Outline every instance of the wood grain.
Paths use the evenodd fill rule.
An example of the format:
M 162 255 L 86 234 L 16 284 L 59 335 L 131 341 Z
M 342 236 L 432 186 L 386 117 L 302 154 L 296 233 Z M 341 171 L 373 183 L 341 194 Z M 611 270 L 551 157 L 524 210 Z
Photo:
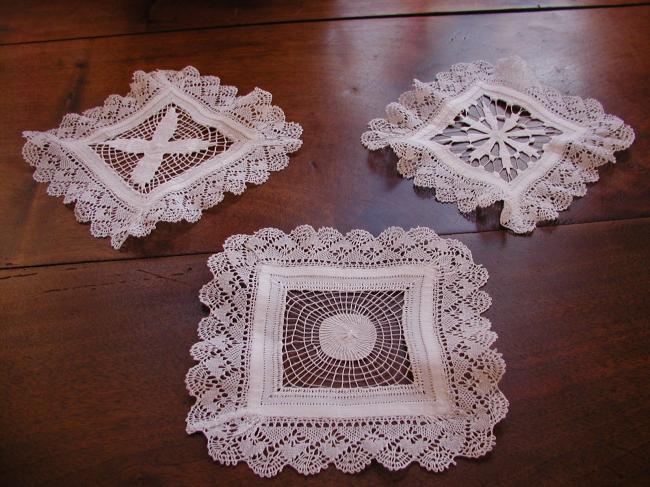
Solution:
M 290 469 L 265 482 L 271 485 L 415 485 L 442 482 L 451 486 L 574 486 L 647 485 L 650 478 L 650 386 L 648 366 L 650 300 L 650 98 L 645 95 L 650 74 L 650 8 L 644 6 L 532 12 L 523 10 L 632 4 L 613 0 L 499 0 L 495 2 L 404 0 L 234 2 L 118 0 L 0 2 L 0 269 L 0 346 L 0 486 L 213 486 L 248 485 L 260 482 L 245 465 L 222 467 L 210 460 L 202 435 L 186 436 L 184 419 L 192 402 L 183 384 L 199 319 L 208 313 L 197 299 L 198 289 L 211 278 L 205 260 L 228 236 L 274 225 L 287 231 L 300 224 L 367 229 L 376 233 L 391 225 L 425 225 L 464 241 L 492 276 L 484 289 L 494 298 L 488 313 L 508 368 L 501 385 L 512 409 L 496 430 L 497 446 L 481 460 L 463 460 L 443 474 L 431 474 L 415 465 L 394 474 L 374 464 L 360 475 L 346 476 L 331 468 L 314 477 L 302 477 Z M 272 92 L 276 103 L 305 128 L 304 145 L 286 169 L 238 198 L 230 195 L 196 224 L 162 224 L 146 239 L 129 239 L 121 251 L 113 251 L 106 240 L 94 239 L 59 199 L 48 196 L 20 155 L 22 130 L 43 130 L 57 126 L 63 115 L 100 105 L 109 93 L 125 93 L 133 70 L 178 69 L 190 64 L 247 92 L 257 85 Z M 426 81 L 453 63 L 481 59 L 492 61 L 512 53 L 524 57 L 544 82 L 568 94 L 594 97 L 636 129 L 637 142 L 601 172 L 601 180 L 554 223 L 521 238 L 498 229 L 498 205 L 465 217 L 452 205 L 436 203 L 430 191 L 417 190 L 395 172 L 395 157 L 388 151 L 369 153 L 358 142 L 368 120 L 382 115 L 385 105 L 407 89 L 413 76 Z M 447 15 L 485 9 L 518 13 Z
M 184 418 L 192 402 L 184 389 L 184 374 L 193 363 L 187 351 L 196 340 L 196 324 L 206 313 L 197 299 L 198 289 L 211 278 L 206 267 L 205 255 L 0 271 L 0 307 L 4 315 L 0 335 L 0 430 L 0 485 L 124 486 L 129 485 L 183 486 L 248 485 L 258 480 L 246 466 L 220 467 L 209 458 L 202 435 L 185 436 Z M 384 482 L 405 485 L 440 482 L 450 486 L 591 485 L 642 485 L 647 478 L 650 406 L 648 372 L 650 274 L 647 263 L 650 244 L 650 218 L 539 229 L 532 237 L 516 238 L 499 231 L 457 236 L 472 250 L 476 261 L 485 265 L 491 276 L 485 288 L 494 301 L 487 313 L 499 338 L 495 346 L 504 356 L 508 368 L 500 386 L 512 404 L 508 417 L 496 428 L 497 444 L 492 453 L 479 461 L 463 460 L 442 475 L 428 473 L 416 465 L 395 474 L 374 465 L 360 475 L 347 476 L 331 468 L 314 477 L 302 477 L 290 469 L 265 482 L 269 485 L 337 485 L 374 486 Z
M 635 128 L 638 139 L 629 151 L 619 154 L 619 164 L 601 169 L 601 180 L 559 217 L 559 224 L 650 216 L 650 98 L 644 95 L 650 75 L 650 58 L 645 54 L 650 40 L 650 7 L 570 11 L 382 19 L 248 27 L 0 47 L 0 85 L 4 87 L 0 113 L 0 208 L 8 209 L 0 213 L 0 266 L 5 267 L 209 252 L 228 235 L 270 226 L 288 229 L 303 223 L 347 229 L 358 227 L 377 232 L 390 225 L 430 225 L 441 234 L 497 230 L 500 207 L 496 205 L 465 217 L 453 205 L 434 202 L 431 191 L 416 189 L 396 173 L 394 155 L 388 151 L 370 153 L 358 141 L 369 120 L 383 114 L 385 106 L 409 87 L 413 77 L 427 81 L 454 63 L 482 59 L 493 61 L 505 55 L 519 54 L 535 68 L 542 81 L 567 93 L 596 98 Z M 192 64 L 205 73 L 220 75 L 224 83 L 237 85 L 245 93 L 257 85 L 274 93 L 274 101 L 284 109 L 288 118 L 304 125 L 304 147 L 294 156 L 288 169 L 271 176 L 269 182 L 238 197 L 229 196 L 195 224 L 161 224 L 147 239 L 129 239 L 119 254 L 110 248 L 108 241 L 90 237 L 88 226 L 76 223 L 71 208 L 46 194 L 45 187 L 32 181 L 31 170 L 20 156 L 22 130 L 44 130 L 58 125 L 65 112 L 76 112 L 101 104 L 109 93 L 124 93 L 135 69 L 178 68 Z
M 72 0 L 55 2 L 42 0 L 26 0 L 19 2 L 0 2 L 0 44 L 42 41 L 62 39 L 158 32 L 163 31 L 297 21 L 420 14 L 443 14 L 489 10 L 493 11 L 628 5 L 645 3 L 640 0 L 497 0 L 488 2 L 477 0 L 333 0 L 277 0 L 273 1 L 245 0 L 212 1 L 206 0 L 187 0 L 180 2 L 168 0 Z

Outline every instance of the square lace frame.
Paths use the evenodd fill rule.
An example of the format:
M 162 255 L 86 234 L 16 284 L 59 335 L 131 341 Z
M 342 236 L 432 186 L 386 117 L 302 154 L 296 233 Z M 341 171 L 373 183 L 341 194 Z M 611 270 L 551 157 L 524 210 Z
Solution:
M 480 315 L 490 304 L 489 296 L 479 289 L 487 280 L 487 271 L 473 262 L 469 250 L 458 241 L 439 238 L 430 228 L 403 229 L 391 228 L 376 237 L 359 229 L 344 235 L 332 229 L 302 226 L 287 234 L 275 229 L 262 229 L 254 235 L 235 235 L 226 241 L 223 252 L 213 255 L 208 261 L 215 278 L 201 290 L 201 299 L 211 310 L 198 327 L 201 341 L 193 346 L 192 355 L 199 363 L 187 372 L 187 388 L 196 401 L 187 418 L 187 433 L 204 432 L 212 458 L 229 466 L 244 460 L 259 476 L 274 476 L 289 464 L 302 474 L 313 474 L 332 464 L 344 472 L 360 472 L 374 459 L 393 471 L 415 462 L 432 471 L 443 471 L 459 456 L 480 457 L 494 446 L 493 426 L 505 416 L 509 404 L 497 386 L 506 366 L 501 357 L 491 346 L 496 338 L 488 320 Z

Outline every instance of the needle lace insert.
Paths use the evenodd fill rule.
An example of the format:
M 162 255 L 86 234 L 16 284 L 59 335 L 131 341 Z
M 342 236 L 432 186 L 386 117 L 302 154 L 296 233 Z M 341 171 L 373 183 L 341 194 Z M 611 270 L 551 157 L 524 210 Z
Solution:
M 247 183 L 262 184 L 271 172 L 282 169 L 288 164 L 288 154 L 299 148 L 302 129 L 298 124 L 285 122 L 283 111 L 272 105 L 270 93 L 257 89 L 245 96 L 237 96 L 237 88 L 222 85 L 217 77 L 200 75 L 196 69 L 189 67 L 179 71 L 136 72 L 128 96 L 110 95 L 103 106 L 89 110 L 80 115 L 68 114 L 58 128 L 44 132 L 25 132 L 24 158 L 35 168 L 34 180 L 49 183 L 47 194 L 64 197 L 64 203 L 76 202 L 75 215 L 80 222 L 91 222 L 91 233 L 98 237 L 110 236 L 113 248 L 119 248 L 129 235 L 144 236 L 150 233 L 158 221 L 198 221 L 203 210 L 221 202 L 226 191 L 241 195 Z
M 490 297 L 479 289 L 488 279 L 486 270 L 473 262 L 469 250 L 457 241 L 439 238 L 430 228 L 402 229 L 392 227 L 376 237 L 358 229 L 344 235 L 328 227 L 317 231 L 305 225 L 287 234 L 275 229 L 263 229 L 253 235 L 235 235 L 226 241 L 223 252 L 213 255 L 208 263 L 215 278 L 201 289 L 201 299 L 211 311 L 199 324 L 200 342 L 192 346 L 192 355 L 199 363 L 189 371 L 186 380 L 189 393 L 197 399 L 187 418 L 187 433 L 202 432 L 207 436 L 209 453 L 217 461 L 229 465 L 244 461 L 260 476 L 274 476 L 287 465 L 306 475 L 315 473 L 332 464 L 344 472 L 359 472 L 375 460 L 394 471 L 415 462 L 432 471 L 443 471 L 459 456 L 480 457 L 494 446 L 493 426 L 505 416 L 509 404 L 497 386 L 506 366 L 501 357 L 491 346 L 497 336 L 481 313 L 489 307 Z
M 435 188 L 436 198 L 443 202 L 456 202 L 460 211 L 466 213 L 502 200 L 501 224 L 518 234 L 532 231 L 538 222 L 557 218 L 559 211 L 567 209 L 574 197 L 586 195 L 586 183 L 598 181 L 597 167 L 615 161 L 614 152 L 627 148 L 634 140 L 634 131 L 617 117 L 607 114 L 596 100 L 562 95 L 554 89 L 542 86 L 522 60 L 515 57 L 500 60 L 495 67 L 483 61 L 453 65 L 450 71 L 441 73 L 430 83 L 414 82 L 414 90 L 404 93 L 397 102 L 388 105 L 386 119 L 375 119 L 369 123 L 370 130 L 362 135 L 362 144 L 372 150 L 390 146 L 399 157 L 398 170 L 405 177 L 412 178 L 416 186 Z

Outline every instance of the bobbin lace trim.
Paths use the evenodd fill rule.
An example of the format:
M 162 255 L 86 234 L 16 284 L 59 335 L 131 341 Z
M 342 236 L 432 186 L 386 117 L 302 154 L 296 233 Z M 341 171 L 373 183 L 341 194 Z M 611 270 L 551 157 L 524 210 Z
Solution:
M 270 93 L 257 89 L 245 96 L 238 96 L 236 87 L 221 85 L 218 77 L 202 76 L 192 66 L 179 71 L 135 72 L 130 92 L 124 97 L 111 94 L 102 106 L 77 114 L 67 114 L 58 128 L 43 132 L 24 132 L 27 141 L 23 148 L 23 156 L 35 169 L 34 180 L 49 183 L 47 194 L 64 197 L 64 203 L 76 202 L 75 213 L 78 222 L 91 222 L 91 233 L 97 237 L 110 236 L 112 247 L 119 248 L 129 235 L 144 236 L 150 233 L 159 221 L 198 221 L 203 210 L 221 202 L 225 192 L 241 194 L 249 183 L 260 184 L 267 180 L 270 172 L 283 169 L 288 163 L 288 154 L 299 149 L 302 130 L 298 124 L 286 122 L 282 109 L 272 105 Z
M 470 251 L 457 240 L 441 239 L 429 228 L 390 228 L 376 237 L 358 229 L 344 235 L 333 229 L 300 226 L 288 235 L 277 229 L 263 229 L 252 235 L 234 235 L 226 241 L 223 252 L 213 255 L 207 262 L 215 278 L 201 289 L 200 298 L 211 312 L 199 325 L 200 342 L 192 346 L 192 356 L 200 363 L 189 370 L 186 380 L 189 393 L 197 399 L 187 418 L 187 433 L 202 432 L 207 436 L 209 453 L 217 461 L 231 466 L 243 460 L 259 476 L 274 476 L 289 464 L 302 474 L 314 474 L 331 464 L 345 472 L 360 472 L 374 459 L 393 471 L 415 462 L 432 471 L 443 471 L 459 456 L 478 458 L 494 446 L 493 426 L 507 415 L 508 402 L 497 387 L 505 368 L 501 355 L 491 348 L 496 336 L 486 318 L 479 316 L 490 306 L 490 297 L 479 289 L 489 279 L 486 269 L 473 263 Z
M 634 131 L 617 117 L 605 113 L 601 104 L 596 100 L 562 95 L 555 89 L 542 86 L 522 60 L 515 57 L 500 60 L 495 67 L 483 61 L 453 65 L 450 71 L 439 73 L 434 81 L 427 84 L 414 80 L 414 90 L 401 95 L 398 102 L 387 105 L 386 119 L 373 119 L 361 140 L 365 147 L 375 150 L 390 146 L 399 157 L 398 170 L 404 177 L 412 178 L 416 186 L 435 188 L 436 198 L 442 202 L 455 202 L 463 213 L 504 200 L 501 224 L 517 233 L 531 232 L 538 222 L 558 218 L 558 211 L 567 209 L 573 198 L 586 194 L 586 183 L 598 181 L 598 166 L 615 161 L 614 152 L 627 148 L 634 140 Z

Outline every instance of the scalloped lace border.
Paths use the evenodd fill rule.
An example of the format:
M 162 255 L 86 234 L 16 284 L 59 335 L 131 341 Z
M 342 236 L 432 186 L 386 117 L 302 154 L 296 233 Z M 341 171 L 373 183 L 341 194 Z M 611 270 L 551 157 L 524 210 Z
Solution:
M 477 458 L 491 450 L 495 442 L 493 427 L 507 414 L 508 402 L 498 388 L 498 383 L 505 370 L 504 360 L 491 346 L 498 336 L 490 328 L 490 321 L 480 315 L 490 306 L 490 297 L 479 289 L 487 281 L 488 273 L 482 266 L 474 264 L 469 250 L 457 240 L 440 238 L 429 228 L 415 228 L 408 231 L 393 226 L 376 237 L 365 231 L 355 230 L 344 235 L 331 228 L 316 230 L 309 226 L 300 226 L 289 234 L 270 228 L 261 230 L 252 235 L 234 235 L 225 242 L 223 252 L 213 255 L 207 262 L 215 278 L 201 289 L 200 300 L 210 308 L 210 315 L 199 324 L 200 342 L 192 346 L 192 355 L 199 363 L 188 372 L 186 380 L 188 391 L 197 399 L 187 418 L 187 433 L 203 432 L 208 440 L 209 453 L 217 461 L 230 466 L 243 460 L 259 476 L 273 476 L 289 465 L 304 474 L 314 474 L 332 464 L 344 472 L 359 472 L 375 460 L 393 471 L 415 462 L 432 471 L 444 471 L 459 456 Z M 249 379 L 251 303 L 257 292 L 257 263 L 281 265 L 329 265 L 348 268 L 385 268 L 390 262 L 434 265 L 444 277 L 442 334 L 446 361 L 452 365 L 447 377 L 455 413 L 442 417 L 408 416 L 341 418 L 268 417 L 250 414 L 246 409 Z
M 39 182 L 49 183 L 47 191 L 50 196 L 63 196 L 65 204 L 75 202 L 75 216 L 79 222 L 89 222 L 92 235 L 99 237 L 111 237 L 111 245 L 118 250 L 129 235 L 140 237 L 148 235 L 159 221 L 174 222 L 183 220 L 194 222 L 200 219 L 202 211 L 220 202 L 227 191 L 238 195 L 244 192 L 247 183 L 260 184 L 268 179 L 270 172 L 284 169 L 289 161 L 288 154 L 297 150 L 301 145 L 302 128 L 297 123 L 285 121 L 284 113 L 279 107 L 271 105 L 271 94 L 257 88 L 248 95 L 238 97 L 236 87 L 221 85 L 218 77 L 201 75 L 194 67 L 187 67 L 180 71 L 135 72 L 130 91 L 125 97 L 110 95 L 103 106 L 90 109 L 81 114 L 67 114 L 58 128 L 43 132 L 23 132 L 27 141 L 23 148 L 23 158 L 35 168 L 34 179 Z M 212 110 L 263 135 L 268 144 L 255 146 L 227 166 L 206 174 L 187 187 L 169 192 L 143 207 L 132 206 L 120 198 L 75 155 L 66 150 L 57 140 L 67 138 L 76 139 L 85 137 L 102 127 L 113 124 L 130 116 L 143 107 L 165 84 L 171 84 Z
M 554 89 L 542 86 L 528 66 L 518 57 L 500 59 L 495 67 L 484 61 L 452 65 L 451 70 L 437 74 L 435 81 L 426 83 L 414 80 L 414 90 L 403 93 L 398 102 L 389 104 L 386 109 L 386 117 L 372 120 L 367 131 L 361 137 L 362 144 L 371 151 L 390 146 L 399 158 L 397 169 L 404 177 L 413 179 L 415 186 L 435 188 L 436 199 L 442 202 L 456 202 L 460 211 L 466 213 L 504 200 L 504 206 L 501 216 L 501 224 L 516 233 L 531 232 L 539 222 L 556 219 L 559 211 L 566 210 L 574 198 L 586 195 L 586 183 L 598 181 L 597 167 L 609 162 L 615 163 L 614 152 L 626 149 L 634 140 L 634 131 L 619 118 L 605 113 L 601 104 L 597 100 L 563 95 Z M 412 141 L 412 136 L 428 124 L 445 108 L 448 101 L 463 94 L 480 80 L 494 86 L 505 86 L 522 92 L 553 113 L 584 128 L 585 132 L 579 139 L 567 144 L 563 154 L 553 166 L 514 195 L 505 193 L 500 187 L 459 173 L 425 147 Z

